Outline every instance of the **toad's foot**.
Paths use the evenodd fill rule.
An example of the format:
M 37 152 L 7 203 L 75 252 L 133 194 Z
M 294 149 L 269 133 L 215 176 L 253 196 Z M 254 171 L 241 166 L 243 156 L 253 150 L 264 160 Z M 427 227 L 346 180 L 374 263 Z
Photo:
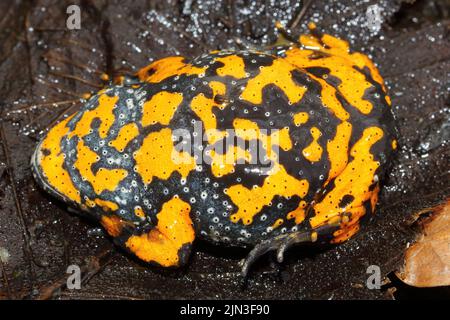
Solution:
M 284 256 L 284 252 L 292 246 L 299 243 L 310 242 L 315 242 L 317 239 L 317 232 L 313 231 L 299 231 L 280 235 L 270 239 L 262 241 L 258 244 L 252 249 L 243 263 L 241 273 L 244 278 L 247 276 L 249 269 L 254 262 L 260 257 L 266 253 L 273 250 L 277 250 L 277 258 L 278 262 L 282 263 Z

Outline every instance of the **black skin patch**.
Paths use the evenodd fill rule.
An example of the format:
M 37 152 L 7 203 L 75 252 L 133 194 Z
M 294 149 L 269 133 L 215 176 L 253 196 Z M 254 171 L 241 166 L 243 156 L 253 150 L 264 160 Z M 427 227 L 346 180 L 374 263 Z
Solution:
M 190 243 L 189 243 L 182 245 L 182 246 L 178 251 L 179 265 L 184 265 L 188 262 L 192 249 L 192 244 Z
M 42 154 L 45 156 L 49 156 L 51 153 L 52 152 L 48 149 L 44 149 L 46 148 L 42 149 Z
M 339 207 L 344 208 L 348 205 L 354 200 L 354 196 L 350 195 L 346 194 L 348 195 L 344 195 L 344 196 L 341 200 L 339 204 Z

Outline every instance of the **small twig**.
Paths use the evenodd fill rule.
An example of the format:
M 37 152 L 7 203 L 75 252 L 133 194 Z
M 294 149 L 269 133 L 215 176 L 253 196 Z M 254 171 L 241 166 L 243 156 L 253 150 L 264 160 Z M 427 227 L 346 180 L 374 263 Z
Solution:
M 38 27 L 34 27 L 33 30 L 39 32 L 67 32 L 67 28 L 52 28 Z
M 50 123 L 47 127 L 51 127 L 65 114 L 69 114 L 72 108 L 76 106 L 77 106 L 77 104 L 73 104 L 71 105 L 63 110 L 63 111 L 59 113 L 55 119 L 51 122 Z
M 76 46 L 77 48 L 81 48 L 86 50 L 90 52 L 92 52 L 92 47 L 89 46 L 81 42 L 71 39 L 65 39 L 65 38 L 63 39 L 58 41 L 58 43 L 70 45 Z
M 292 23 L 287 26 L 288 29 L 292 29 L 296 28 L 304 16 L 307 10 L 311 4 L 312 2 L 312 0 L 305 0 L 305 1 L 301 9 L 292 22 Z
M 84 98 L 84 94 L 82 95 L 79 94 L 68 90 L 64 88 L 60 87 L 41 78 L 38 78 L 37 81 L 51 88 L 56 90 L 59 93 L 64 93 L 64 94 L 79 98 L 81 99 Z
M 50 106 L 57 106 L 71 103 L 73 103 L 71 104 L 80 102 L 84 99 L 80 98 L 78 99 L 66 100 L 55 102 L 42 103 L 38 104 L 26 105 L 19 106 L 18 108 L 15 108 L 9 112 L 11 113 L 20 112 L 20 111 L 29 110 L 33 108 L 45 107 Z
M 52 71 L 48 72 L 53 75 L 58 76 L 69 79 L 75 80 L 98 89 L 100 89 L 104 87 L 101 85 L 96 84 L 81 78 L 76 76 L 62 73 Z
M 53 127 L 54 124 L 60 119 L 62 115 L 66 114 L 76 103 L 74 103 L 65 109 L 60 113 L 59 113 L 55 119 L 46 126 L 49 128 Z M 46 116 L 46 113 L 42 113 L 42 114 L 35 118 L 26 125 L 28 128 L 39 120 Z
M 81 63 L 75 62 L 71 60 L 64 56 L 57 54 L 53 52 L 49 52 L 45 54 L 44 53 L 44 58 L 48 60 L 48 61 L 53 60 L 68 64 L 87 71 L 87 72 L 91 72 L 91 71 L 101 76 L 101 77 L 106 73 L 97 69 Z
M 225 18 L 223 17 L 219 17 L 218 20 L 221 21 L 230 31 L 232 28 L 232 23 Z

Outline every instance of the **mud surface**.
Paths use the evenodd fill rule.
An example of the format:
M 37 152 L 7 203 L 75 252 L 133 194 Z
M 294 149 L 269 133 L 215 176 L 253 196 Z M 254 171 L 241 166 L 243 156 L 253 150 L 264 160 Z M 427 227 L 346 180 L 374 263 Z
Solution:
M 181 270 L 162 270 L 146 266 L 116 250 L 101 230 L 87 220 L 74 215 L 37 188 L 30 173 L 29 160 L 34 147 L 44 131 L 62 116 L 81 106 L 76 101 L 83 93 L 95 90 L 102 85 L 99 74 L 105 72 L 111 75 L 130 73 L 156 59 L 169 55 L 180 54 L 191 57 L 211 49 L 236 47 L 236 39 L 256 47 L 275 41 L 274 21 L 291 24 L 302 7 L 295 1 L 122 1 L 79 1 L 82 17 L 80 30 L 71 31 L 66 28 L 66 7 L 74 1 L 45 0 L 35 1 L 0 1 L 0 262 L 0 298 L 45 298 L 182 299 L 241 298 L 284 299 L 391 299 L 392 283 L 379 290 L 366 289 L 367 266 L 379 265 L 383 278 L 399 267 L 405 247 L 416 237 L 412 223 L 419 212 L 443 202 L 449 196 L 450 80 L 450 25 L 448 1 L 418 1 L 414 5 L 398 1 L 313 1 L 302 20 L 292 31 L 295 35 L 305 30 L 305 22 L 313 20 L 323 31 L 350 39 L 354 49 L 369 53 L 377 64 L 388 85 L 399 130 L 399 153 L 382 191 L 379 208 L 372 224 L 355 238 L 341 246 L 319 251 L 306 247 L 291 249 L 283 266 L 275 264 L 269 255 L 255 266 L 245 288 L 241 283 L 239 261 L 246 255 L 245 251 L 220 248 L 197 242 L 188 267 Z M 85 280 L 81 290 L 64 289 L 67 267 L 72 264 L 81 265 Z M 378 3 L 383 21 L 380 31 L 367 26 L 366 8 Z

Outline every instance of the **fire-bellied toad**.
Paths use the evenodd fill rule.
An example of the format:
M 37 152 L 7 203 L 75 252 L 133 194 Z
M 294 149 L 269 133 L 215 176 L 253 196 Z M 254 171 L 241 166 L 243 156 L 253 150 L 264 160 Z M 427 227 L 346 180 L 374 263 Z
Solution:
M 380 180 L 396 147 L 394 123 L 383 79 L 367 55 L 351 51 L 347 42 L 317 31 L 314 25 L 310 25 L 311 34 L 300 36 L 298 42 L 262 50 L 216 51 L 205 54 L 191 61 L 179 56 L 161 59 L 140 70 L 134 78 L 127 78 L 98 92 L 78 111 L 51 128 L 37 148 L 32 160 L 33 171 L 37 181 L 45 190 L 100 222 L 118 245 L 145 261 L 164 266 L 180 266 L 186 262 L 196 237 L 233 246 L 254 246 L 244 265 L 244 274 L 258 256 L 270 250 L 278 250 L 278 259 L 282 260 L 284 250 L 295 243 L 321 241 L 340 243 L 358 232 L 360 226 L 375 210 Z

